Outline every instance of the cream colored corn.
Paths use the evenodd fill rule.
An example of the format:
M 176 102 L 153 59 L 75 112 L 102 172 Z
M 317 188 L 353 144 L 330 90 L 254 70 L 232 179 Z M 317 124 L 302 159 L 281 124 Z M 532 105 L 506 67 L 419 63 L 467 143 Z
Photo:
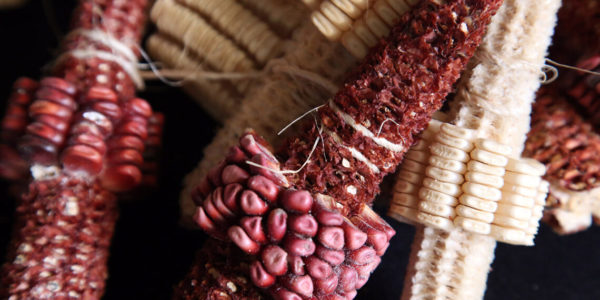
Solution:
M 484 297 L 485 283 L 497 241 L 521 245 L 532 245 L 541 216 L 549 184 L 540 178 L 545 172 L 543 165 L 520 156 L 529 126 L 529 117 L 535 92 L 540 84 L 540 72 L 556 19 L 556 12 L 561 2 L 557 0 L 507 0 L 492 20 L 485 38 L 461 80 L 449 115 L 450 123 L 433 120 L 419 144 L 408 152 L 399 173 L 389 215 L 402 220 L 419 223 L 410 261 L 402 299 L 476 299 Z
M 316 27 L 329 39 L 333 41 L 340 41 L 348 50 L 353 55 L 358 58 L 364 57 L 370 48 L 374 46 L 380 39 L 387 36 L 392 26 L 397 23 L 401 15 L 408 11 L 420 1 L 417 0 L 306 0 L 302 0 L 307 6 L 313 10 L 311 18 Z
M 241 0 L 205 0 L 201 1 L 181 0 L 159 0 L 154 5 L 151 12 L 151 19 L 159 30 L 148 39 L 147 48 L 151 56 L 169 68 L 185 71 L 190 74 L 185 79 L 184 89 L 217 120 L 223 120 L 231 115 L 249 90 L 252 83 L 270 60 L 283 55 L 285 45 L 289 41 L 291 29 L 297 27 L 300 21 L 306 18 L 306 12 L 302 4 L 291 1 L 273 0 L 254 1 L 259 3 Z M 232 74 L 243 78 L 218 80 L 204 78 L 201 72 L 212 72 Z

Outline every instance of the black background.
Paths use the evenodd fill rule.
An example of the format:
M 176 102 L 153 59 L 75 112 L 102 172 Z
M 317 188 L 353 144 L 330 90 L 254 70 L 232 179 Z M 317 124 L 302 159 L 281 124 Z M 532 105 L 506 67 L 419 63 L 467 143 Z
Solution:
M 160 188 L 145 198 L 130 202 L 122 203 L 109 263 L 110 274 L 104 299 L 169 299 L 173 287 L 189 268 L 195 250 L 200 247 L 205 237 L 202 233 L 178 227 L 178 196 L 183 176 L 193 168 L 202 156 L 202 149 L 212 138 L 218 125 L 184 94 L 177 90 L 158 83 L 151 83 L 140 95 L 152 103 L 154 110 L 164 112 L 166 119 Z M 521 247 L 498 244 L 485 299 L 600 299 L 600 229 L 596 227 L 571 236 L 559 236 L 543 225 L 534 247 Z M 33 1 L 20 9 L 0 11 L 0 100 L 0 111 L 4 111 L 12 83 L 20 76 L 41 77 L 41 67 L 52 60 L 57 43 L 56 29 L 65 33 L 75 0 Z M 398 232 L 381 264 L 372 276 L 369 282 L 359 293 L 357 299 L 398 299 L 401 293 L 410 246 L 415 231 L 412 227 L 387 218 Z M 0 182 L 0 257 L 4 257 L 6 245 L 9 241 L 15 200 L 8 195 L 7 182 Z M 381 213 L 381 207 L 375 207 Z

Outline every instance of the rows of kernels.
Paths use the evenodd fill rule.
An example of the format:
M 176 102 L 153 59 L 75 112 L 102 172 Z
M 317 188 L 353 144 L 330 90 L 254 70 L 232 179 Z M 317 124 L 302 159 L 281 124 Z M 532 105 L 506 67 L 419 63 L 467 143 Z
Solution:
M 397 218 L 405 219 L 413 222 L 417 222 L 419 190 L 422 185 L 429 156 L 429 147 L 435 135 L 439 130 L 440 122 L 433 119 L 428 127 L 421 135 L 421 139 L 410 148 L 407 152 L 397 174 L 397 179 L 394 188 L 394 195 L 390 205 L 389 214 Z
M 398 172 L 394 196 L 391 202 L 389 214 L 402 221 L 418 222 L 438 229 L 449 230 L 458 227 L 470 232 L 491 236 L 500 241 L 509 243 L 531 245 L 539 224 L 548 187 L 540 178 L 546 171 L 542 165 L 530 159 L 517 159 L 509 157 L 512 148 L 487 139 L 475 139 L 476 131 L 433 120 L 423 135 L 423 140 L 413 148 L 407 152 L 407 159 Z
M 374 46 L 381 38 L 387 36 L 392 27 L 399 21 L 401 16 L 408 11 L 420 1 L 416 0 L 380 0 L 374 1 L 352 0 L 325 0 L 320 2 L 314 1 L 303 1 L 314 10 L 311 17 L 312 21 L 316 26 L 328 39 L 336 41 L 339 40 L 346 48 L 351 53 L 357 58 L 361 58 L 365 56 L 370 48 Z
M 471 141 L 474 136 L 474 132 L 469 130 L 462 130 L 456 126 L 446 123 L 440 124 L 440 131 L 435 138 L 436 142 L 430 147 L 431 156 L 429 160 L 429 164 L 426 170 L 426 175 L 428 179 L 423 181 L 423 186 L 419 192 L 420 198 L 418 219 L 424 224 L 438 228 L 449 230 L 454 226 L 452 221 L 460 210 L 455 210 L 461 191 L 461 186 L 465 180 L 464 175 L 467 167 L 465 163 L 469 160 L 468 152 L 473 147 Z
M 494 214 L 497 210 L 501 194 L 500 189 L 504 184 L 503 178 L 506 159 L 504 156 L 510 154 L 511 149 L 489 140 L 478 139 L 475 144 L 475 150 L 471 152 L 471 160 L 468 167 L 469 171 L 464 175 L 468 182 L 463 188 L 464 193 L 460 198 L 461 205 L 457 207 L 459 218 L 455 219 L 455 224 L 466 230 L 482 234 L 489 234 L 491 231 L 491 223 L 494 218 Z

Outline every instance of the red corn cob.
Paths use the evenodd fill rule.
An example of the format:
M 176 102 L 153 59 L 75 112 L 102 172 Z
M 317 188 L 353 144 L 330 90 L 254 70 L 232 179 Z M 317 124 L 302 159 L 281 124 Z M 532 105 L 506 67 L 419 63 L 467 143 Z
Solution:
M 250 277 L 257 286 L 269 289 L 275 298 L 282 299 L 354 297 L 378 264 L 394 231 L 367 206 L 378 191 L 377 187 L 384 175 L 393 171 L 407 149 L 414 141 L 414 135 L 424 128 L 434 111 L 438 109 L 482 37 L 485 26 L 502 1 L 452 1 L 441 4 L 435 1 L 423 1 L 420 6 L 405 16 L 386 41 L 382 41 L 330 102 L 319 110 L 320 128 L 314 124 L 301 136 L 291 141 L 280 155 L 285 162 L 284 169 L 302 169 L 286 177 L 279 171 L 279 163 L 262 140 L 250 132 L 240 139 L 240 146 L 233 148 L 224 163 L 219 164 L 198 187 L 192 196 L 199 206 L 195 218 L 200 226 L 215 237 L 230 239 L 247 253 L 257 255 L 250 268 Z M 323 137 L 323 148 L 310 146 Z M 468 31 L 461 30 L 461 24 L 468 26 Z M 252 167 L 246 164 L 245 160 L 252 160 Z M 303 169 L 300 164 L 308 160 Z
M 213 240 L 208 240 L 197 256 L 192 269 L 187 275 L 185 279 L 180 282 L 175 290 L 174 299 L 189 299 L 214 300 L 229 299 L 233 300 L 242 299 L 255 299 L 266 298 L 266 295 L 260 290 L 255 287 L 246 275 L 249 271 L 249 260 L 233 245 Z
M 558 182 L 564 188 L 576 191 L 591 189 L 600 186 L 600 137 L 592 131 L 591 126 L 585 122 L 569 104 L 566 100 L 555 93 L 546 93 L 539 96 L 533 108 L 534 112 L 532 116 L 532 126 L 526 147 L 527 155 L 547 165 L 547 178 L 554 182 Z
M 29 123 L 28 108 L 31 103 L 38 85 L 35 81 L 24 77 L 17 80 L 13 86 L 13 93 L 9 98 L 5 117 L 2 121 L 2 126 L 0 140 L 0 157 L 4 158 L 0 160 L 0 176 L 11 180 L 24 179 L 26 176 L 26 164 L 17 152 L 16 148 L 18 139 L 24 132 L 27 125 Z
M 158 180 L 157 175 L 159 172 L 159 161 L 162 148 L 162 139 L 164 123 L 164 114 L 155 112 L 148 120 L 148 129 L 147 127 L 148 136 L 145 142 L 143 157 L 144 161 L 141 167 L 142 175 L 142 185 L 148 187 L 153 187 L 157 186 L 157 182 Z
M 117 216 L 115 196 L 103 189 L 97 183 L 90 183 L 65 176 L 60 176 L 47 180 L 36 180 L 29 186 L 29 191 L 22 199 L 17 209 L 18 229 L 9 248 L 8 256 L 10 260 L 2 267 L 2 298 L 9 296 L 18 299 L 42 299 L 46 298 L 63 299 L 80 297 L 94 299 L 103 293 L 107 270 L 106 264 L 110 242 Z
M 544 219 L 556 231 L 560 233 L 572 233 L 586 229 L 591 223 L 590 214 L 597 219 L 599 215 L 596 193 L 600 184 L 600 137 L 593 130 L 591 124 L 581 117 L 571 103 L 561 94 L 551 87 L 539 96 L 533 108 L 531 131 L 529 133 L 524 154 L 545 164 L 547 168 L 546 178 L 551 183 L 550 192 L 546 204 L 550 209 L 546 210 Z
M 134 96 L 136 79 L 133 61 L 137 59 L 138 45 L 143 27 L 147 0 L 135 1 L 81 1 L 74 18 L 74 31 L 66 37 L 62 49 L 64 53 L 55 63 L 52 77 L 42 78 L 35 92 L 35 98 L 27 109 L 31 123 L 23 131 L 23 126 L 4 126 L 3 140 L 13 148 L 20 129 L 21 135 L 17 144 L 18 151 L 30 166 L 34 180 L 18 206 L 16 231 L 11 243 L 7 263 L 3 266 L 0 297 L 12 299 L 52 298 L 56 299 L 73 298 L 98 299 L 103 295 L 108 250 L 117 214 L 114 192 L 127 191 L 142 181 L 143 154 L 147 143 L 154 148 L 158 147 L 161 119 L 152 116 L 152 110 L 147 102 Z M 5 166 L 10 157 L 1 156 L 0 165 Z M 21 116 L 10 110 L 7 119 Z M 148 141 L 149 130 L 152 140 Z

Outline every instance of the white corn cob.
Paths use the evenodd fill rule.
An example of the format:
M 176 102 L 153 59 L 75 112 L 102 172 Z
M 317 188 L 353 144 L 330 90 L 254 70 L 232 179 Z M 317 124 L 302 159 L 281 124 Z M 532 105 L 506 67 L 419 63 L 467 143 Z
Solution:
M 316 0 L 303 0 L 304 3 L 313 10 L 311 18 L 316 27 L 329 39 L 333 41 L 340 41 L 352 55 L 358 58 L 363 58 L 367 53 L 369 48 L 373 47 L 381 38 L 387 36 L 393 25 L 397 23 L 401 16 L 408 11 L 420 1 L 418 0 L 325 0 L 320 1 Z
M 330 97 L 333 92 L 302 76 L 284 72 L 275 72 L 264 78 L 263 84 L 256 86 L 249 92 L 243 101 L 235 110 L 235 114 L 224 122 L 224 127 L 220 129 L 212 142 L 205 148 L 203 157 L 196 169 L 186 176 L 180 199 L 180 204 L 182 215 L 182 223 L 191 225 L 192 217 L 195 210 L 195 205 L 191 198 L 191 192 L 205 176 L 209 168 L 213 166 L 215 161 L 221 158 L 224 152 L 235 143 L 246 127 L 252 126 L 258 134 L 267 138 L 277 144 L 276 133 L 298 116 L 321 104 Z M 320 74 L 325 80 L 338 83 L 343 75 L 355 62 L 351 55 L 340 45 L 326 40 L 308 20 L 295 31 L 283 57 L 280 61 L 273 61 L 274 68 L 298 68 L 305 72 L 312 74 Z
M 487 273 L 493 259 L 496 240 L 516 244 L 532 245 L 548 186 L 541 178 L 545 170 L 541 165 L 526 159 L 519 158 L 529 126 L 529 116 L 535 92 L 539 86 L 539 75 L 556 19 L 556 12 L 561 2 L 557 0 L 507 0 L 495 16 L 481 45 L 460 82 L 450 115 L 453 124 L 432 122 L 432 129 L 424 137 L 425 148 L 411 150 L 406 155 L 408 166 L 401 166 L 400 179 L 395 188 L 397 193 L 417 195 L 415 201 L 397 201 L 398 195 L 394 197 L 390 214 L 424 224 L 418 227 L 402 299 L 477 299 L 483 297 Z M 407 178 L 415 178 L 409 185 L 403 181 Z
M 217 120 L 223 120 L 231 115 L 249 89 L 252 77 L 233 80 L 206 80 L 199 73 L 203 71 L 215 72 L 257 74 L 270 60 L 282 55 L 285 42 L 290 38 L 286 28 L 296 27 L 301 16 L 306 16 L 306 12 L 301 5 L 274 0 L 265 0 L 260 3 L 251 4 L 232 0 L 210 0 L 202 1 L 180 0 L 159 0 L 154 5 L 151 12 L 151 18 L 159 31 L 149 38 L 147 48 L 151 56 L 165 64 L 167 68 L 174 68 L 192 73 L 185 81 L 184 89 Z M 295 12 L 288 18 L 281 18 L 282 14 L 289 13 L 291 9 Z M 267 4 L 274 4 L 268 10 L 263 7 Z

